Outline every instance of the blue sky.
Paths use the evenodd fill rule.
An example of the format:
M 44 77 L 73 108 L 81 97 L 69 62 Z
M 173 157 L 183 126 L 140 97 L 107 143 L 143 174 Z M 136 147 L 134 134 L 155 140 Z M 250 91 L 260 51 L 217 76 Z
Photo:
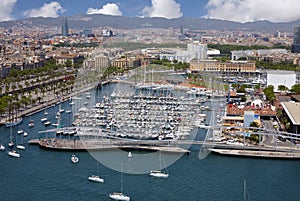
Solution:
M 258 20 L 267 20 L 275 22 L 284 22 L 296 20 L 300 18 L 300 5 L 298 0 L 51 0 L 1 0 L 0 11 L 0 21 L 10 20 L 41 16 L 46 17 L 71 16 L 77 14 L 102 14 L 124 16 L 159 17 L 163 17 L 168 19 L 184 17 L 203 17 L 217 19 L 221 19 L 242 22 L 246 22 Z

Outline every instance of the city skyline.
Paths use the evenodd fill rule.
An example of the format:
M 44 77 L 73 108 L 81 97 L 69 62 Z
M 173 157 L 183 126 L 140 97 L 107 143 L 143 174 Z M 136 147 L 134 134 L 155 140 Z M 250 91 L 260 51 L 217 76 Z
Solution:
M 296 0 L 273 0 L 262 1 L 256 0 L 234 0 L 230 1 L 218 0 L 126 0 L 122 1 L 110 0 L 104 0 L 94 1 L 90 0 L 73 2 L 66 0 L 49 1 L 43 0 L 38 2 L 31 0 L 26 1 L 10 0 L 5 0 L 3 4 L 0 8 L 0 21 L 14 20 L 32 17 L 52 17 L 67 16 L 79 14 L 99 14 L 134 17 L 161 17 L 169 19 L 184 17 L 190 17 L 220 19 L 239 22 L 248 22 L 260 20 L 267 20 L 273 22 L 288 22 L 296 20 L 300 18 L 299 10 L 300 6 Z

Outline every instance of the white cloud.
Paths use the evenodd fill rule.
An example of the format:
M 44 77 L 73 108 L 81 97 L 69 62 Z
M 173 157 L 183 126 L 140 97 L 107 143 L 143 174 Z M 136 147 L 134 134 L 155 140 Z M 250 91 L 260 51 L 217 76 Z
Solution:
M 208 13 L 204 17 L 216 19 L 221 19 L 234 21 L 241 22 L 249 22 L 259 20 L 268 20 L 274 22 L 287 22 L 299 19 L 300 17 L 300 5 L 298 0 L 209 0 L 206 6 Z
M 118 5 L 114 3 L 108 3 L 105 5 L 100 9 L 89 8 L 87 12 L 87 14 L 100 14 L 109 15 L 118 16 L 122 16 L 122 12 L 120 10 Z
M 50 2 L 49 4 L 45 3 L 42 7 L 35 9 L 28 10 L 24 12 L 24 15 L 27 17 L 58 17 L 59 15 L 59 13 L 64 13 L 66 10 L 61 6 L 59 2 Z
M 12 13 L 14 5 L 17 3 L 17 0 L 1 0 L 0 13 L 0 21 L 5 21 L 12 20 L 12 17 L 9 15 Z
M 152 0 L 152 6 L 150 7 L 145 7 L 142 12 L 142 13 L 144 16 L 145 17 L 161 17 L 169 19 L 182 17 L 183 14 L 181 10 L 181 5 L 174 0 Z

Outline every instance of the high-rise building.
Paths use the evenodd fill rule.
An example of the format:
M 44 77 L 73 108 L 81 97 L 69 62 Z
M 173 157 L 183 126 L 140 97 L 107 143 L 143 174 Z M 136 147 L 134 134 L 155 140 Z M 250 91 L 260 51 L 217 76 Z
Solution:
M 300 27 L 294 27 L 293 43 L 292 46 L 292 53 L 300 53 Z
M 66 17 L 64 17 L 62 22 L 62 26 L 61 30 L 62 32 L 62 36 L 68 36 L 69 34 L 68 25 L 68 21 Z

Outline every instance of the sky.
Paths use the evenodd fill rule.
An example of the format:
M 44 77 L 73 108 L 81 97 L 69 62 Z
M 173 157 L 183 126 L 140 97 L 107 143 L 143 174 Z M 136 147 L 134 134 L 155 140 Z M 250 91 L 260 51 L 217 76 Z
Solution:
M 260 20 L 266 20 L 274 22 L 288 22 L 300 19 L 300 5 L 299 0 L 52 0 L 1 0 L 0 9 L 0 21 L 14 20 L 32 17 L 49 17 L 70 16 L 78 14 L 100 14 L 133 17 L 161 17 L 169 19 L 175 18 L 186 17 L 206 18 L 227 20 L 245 23 Z

